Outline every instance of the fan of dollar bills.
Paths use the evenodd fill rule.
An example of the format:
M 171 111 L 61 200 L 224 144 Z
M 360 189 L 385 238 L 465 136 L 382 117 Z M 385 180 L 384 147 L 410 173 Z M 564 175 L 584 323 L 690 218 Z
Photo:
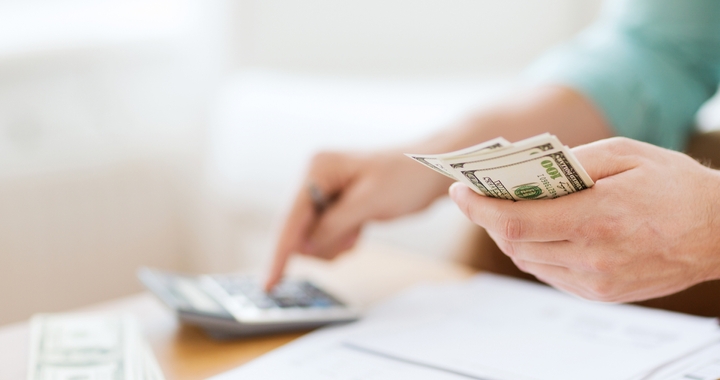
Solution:
M 125 314 L 40 314 L 33 317 L 31 323 L 31 347 L 28 380 L 53 380 L 66 379 L 89 380 L 164 380 L 163 375 L 148 344 L 142 337 L 135 319 Z
M 489 197 L 513 200 L 531 200 L 559 197 L 592 187 L 594 183 L 568 147 L 561 144 L 557 137 L 546 133 L 514 143 L 509 142 L 503 138 L 498 138 L 458 151 L 442 154 L 429 155 L 413 154 L 405 155 L 444 175 L 464 183 L 478 193 Z

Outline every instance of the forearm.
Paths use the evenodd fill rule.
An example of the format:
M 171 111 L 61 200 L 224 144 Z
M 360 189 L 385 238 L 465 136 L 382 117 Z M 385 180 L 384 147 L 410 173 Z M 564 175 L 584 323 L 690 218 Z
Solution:
M 571 89 L 558 87 L 543 87 L 516 94 L 480 111 L 464 122 L 454 127 L 445 130 L 405 149 L 429 154 L 442 153 L 464 148 L 500 136 L 512 141 L 516 141 L 539 134 L 547 132 L 554 134 L 562 141 L 570 147 L 613 136 L 613 132 L 601 114 L 590 101 Z M 446 190 L 452 180 L 438 177 L 437 181 L 444 181 L 438 188 L 438 197 L 446 194 Z

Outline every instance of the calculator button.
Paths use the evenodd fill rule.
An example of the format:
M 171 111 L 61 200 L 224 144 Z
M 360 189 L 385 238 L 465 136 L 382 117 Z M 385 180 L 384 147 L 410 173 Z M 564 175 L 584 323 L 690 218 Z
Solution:
M 254 305 L 259 308 L 264 309 L 272 308 L 278 306 L 278 304 L 273 300 L 268 297 L 262 296 L 258 297 L 256 297 L 250 298 Z
M 286 308 L 294 307 L 298 306 L 298 302 L 294 299 L 290 298 L 275 298 L 275 301 L 279 307 Z
M 265 293 L 260 283 L 252 278 L 244 276 L 228 276 L 218 275 L 213 277 L 216 282 L 243 307 L 248 307 L 252 305 L 263 310 L 274 309 L 307 308 L 326 308 L 336 306 L 342 306 L 342 304 L 326 293 L 306 281 L 286 281 L 279 284 L 269 293 Z

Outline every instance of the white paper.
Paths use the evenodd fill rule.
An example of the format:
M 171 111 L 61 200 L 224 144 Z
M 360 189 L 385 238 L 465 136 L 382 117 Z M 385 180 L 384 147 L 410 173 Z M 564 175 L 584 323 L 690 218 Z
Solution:
M 720 342 L 716 342 L 712 344 L 677 360 L 653 372 L 650 376 L 642 377 L 642 379 L 663 380 L 715 380 L 720 379 Z
M 714 320 L 624 305 L 612 305 L 587 302 L 543 286 L 499 276 L 483 274 L 470 281 L 458 283 L 416 287 L 372 310 L 361 322 L 318 330 L 245 365 L 210 380 L 379 380 L 412 379 L 416 380 L 523 379 L 628 379 L 676 380 L 680 374 L 712 370 L 714 353 L 707 346 L 720 338 L 720 332 Z M 669 363 L 685 355 L 682 360 Z
M 355 380 L 395 380 L 402 379 L 425 380 L 467 380 L 467 377 L 402 362 L 376 355 L 361 352 L 341 345 L 340 340 L 346 335 L 344 329 L 323 330 L 291 343 L 244 366 L 212 378 L 210 380 Z
M 720 331 L 715 320 L 627 305 L 612 305 L 584 301 L 538 284 L 491 275 L 481 275 L 469 283 L 453 289 L 445 295 L 458 303 L 446 313 L 432 320 L 411 317 L 405 326 L 349 338 L 344 340 L 349 346 L 403 360 L 455 371 L 480 378 L 535 379 L 632 379 L 720 338 Z
M 212 378 L 210 380 L 373 380 L 395 380 L 402 379 L 425 380 L 466 380 L 468 378 L 444 371 L 411 364 L 356 350 L 343 345 L 341 340 L 357 335 L 361 335 L 381 329 L 393 329 L 401 326 L 408 313 L 420 315 L 432 312 L 433 308 L 422 300 L 429 295 L 434 295 L 444 287 L 420 287 L 410 291 L 369 313 L 363 322 L 325 328 L 307 335 L 253 361 L 243 366 Z

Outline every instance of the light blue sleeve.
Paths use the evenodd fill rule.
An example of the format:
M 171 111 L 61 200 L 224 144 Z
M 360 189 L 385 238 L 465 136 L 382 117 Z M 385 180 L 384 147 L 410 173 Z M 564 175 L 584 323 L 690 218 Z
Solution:
M 589 98 L 603 113 L 617 134 L 672 149 L 682 149 L 689 134 L 693 131 L 695 115 L 702 104 L 714 94 L 718 87 L 720 62 L 720 0 L 626 0 L 607 3 L 601 17 L 594 25 L 570 42 L 550 52 L 529 68 L 526 74 L 535 82 L 561 84 L 575 89 Z

